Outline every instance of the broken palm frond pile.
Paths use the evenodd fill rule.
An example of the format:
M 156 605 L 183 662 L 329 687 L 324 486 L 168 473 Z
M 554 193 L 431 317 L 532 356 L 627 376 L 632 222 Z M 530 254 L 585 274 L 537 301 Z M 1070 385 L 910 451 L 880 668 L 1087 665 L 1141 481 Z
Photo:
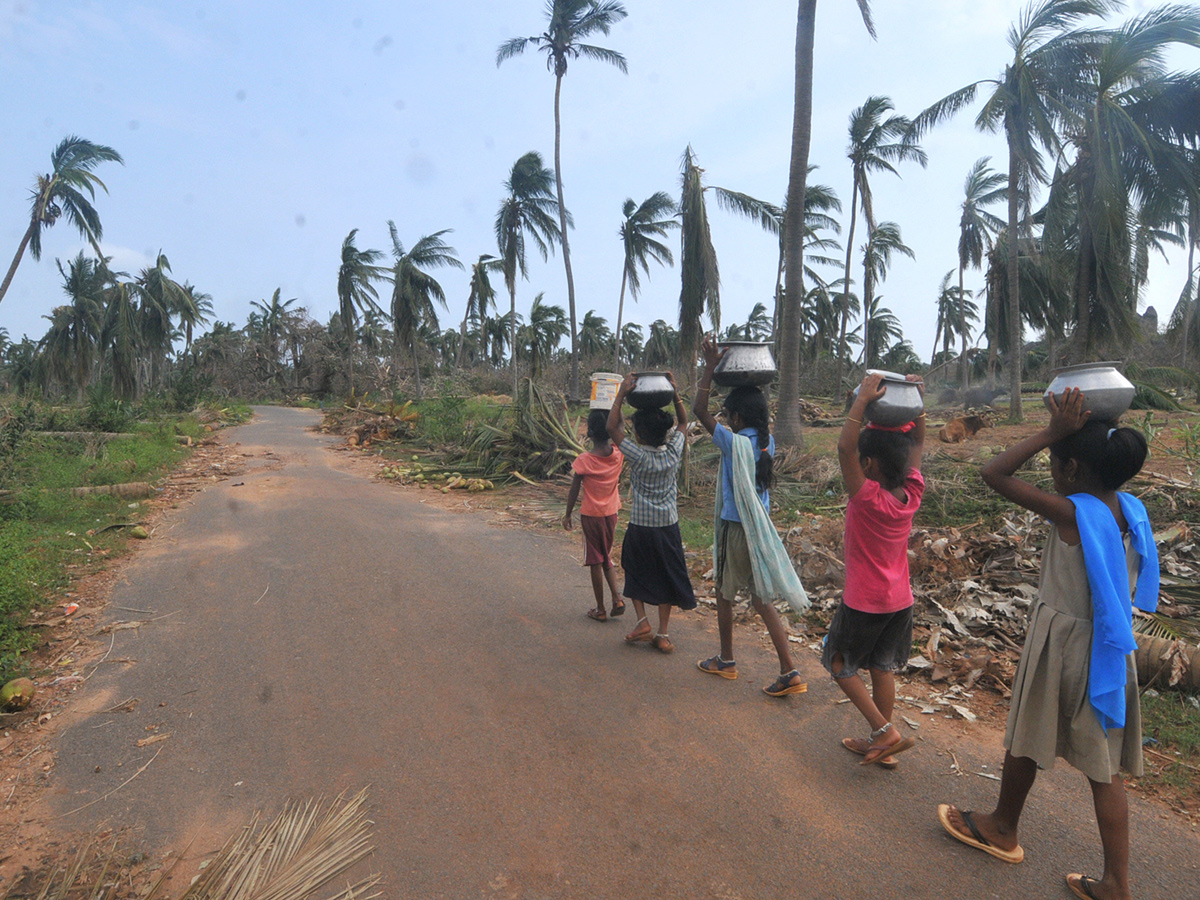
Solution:
M 301 900 L 312 896 L 373 852 L 370 842 L 371 823 L 367 817 L 365 790 L 346 801 L 341 795 L 327 806 L 313 801 L 288 805 L 274 821 L 261 828 L 257 812 L 242 832 L 229 840 L 214 859 L 207 862 L 178 900 Z M 118 897 L 152 900 L 158 895 L 171 869 L 163 870 L 147 888 L 130 892 L 126 886 L 131 880 L 124 861 L 117 861 L 115 847 L 105 852 L 93 850 L 90 844 L 79 851 L 68 868 L 52 870 L 39 889 L 34 875 L 27 879 L 35 884 L 10 886 L 7 896 L 35 896 L 40 900 L 107 900 Z M 381 895 L 378 874 L 372 874 L 332 895 L 328 900 L 373 900 Z
M 411 400 L 399 405 L 393 402 L 382 404 L 372 404 L 364 400 L 353 405 L 347 403 L 342 410 L 331 410 L 327 412 L 320 427 L 321 433 L 346 434 L 349 447 L 365 447 L 374 442 L 400 440 L 410 435 L 412 423 L 418 419 L 418 413 L 411 408 Z
M 572 462 L 585 449 L 579 439 L 579 419 L 569 418 L 565 400 L 540 388 L 531 379 L 522 379 L 508 422 L 499 425 L 486 423 L 479 425 L 469 447 L 468 458 L 489 474 L 511 474 L 517 477 L 549 478 L 569 470 Z
M 909 662 L 910 668 L 923 672 L 934 682 L 969 690 L 977 686 L 989 687 L 1007 696 L 1026 633 L 1028 612 L 1037 595 L 1046 523 L 1033 513 L 1012 512 L 1002 517 L 998 528 L 988 532 L 979 525 L 938 529 L 914 529 L 910 542 L 910 567 L 914 597 L 914 636 L 925 643 Z M 1134 624 L 1139 646 L 1136 658 L 1140 685 L 1200 692 L 1200 550 L 1186 524 L 1177 524 L 1156 535 L 1163 575 L 1157 614 L 1137 613 Z M 787 532 L 785 542 L 816 609 L 831 618 L 844 588 L 843 520 L 813 514 Z

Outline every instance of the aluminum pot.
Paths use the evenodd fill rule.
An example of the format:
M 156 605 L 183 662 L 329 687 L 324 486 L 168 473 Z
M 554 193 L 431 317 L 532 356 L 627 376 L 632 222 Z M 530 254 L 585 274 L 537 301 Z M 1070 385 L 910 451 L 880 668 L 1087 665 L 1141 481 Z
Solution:
M 924 403 L 920 389 L 915 383 L 907 381 L 904 375 L 882 370 L 868 369 L 866 374 L 878 374 L 883 376 L 883 385 L 886 389 L 883 396 L 867 405 L 864 415 L 867 420 L 878 425 L 890 428 L 902 426 L 914 421 L 924 412 Z M 854 391 L 854 396 L 858 395 L 861 386 Z
M 719 385 L 727 387 L 754 386 L 766 385 L 773 381 L 778 372 L 771 353 L 770 344 L 754 342 L 724 342 L 719 346 L 726 351 L 714 371 L 713 380 Z
M 664 372 L 634 373 L 636 380 L 635 386 L 626 397 L 629 404 L 638 409 L 655 409 L 663 407 L 672 402 L 675 394 L 675 390 Z
M 1063 393 L 1073 388 L 1079 388 L 1083 395 L 1085 409 L 1091 412 L 1091 418 L 1112 422 L 1128 410 L 1136 393 L 1134 385 L 1125 378 L 1111 362 L 1098 362 L 1070 366 L 1058 369 L 1043 395 L 1043 399 L 1048 408 L 1051 393 L 1059 400 Z

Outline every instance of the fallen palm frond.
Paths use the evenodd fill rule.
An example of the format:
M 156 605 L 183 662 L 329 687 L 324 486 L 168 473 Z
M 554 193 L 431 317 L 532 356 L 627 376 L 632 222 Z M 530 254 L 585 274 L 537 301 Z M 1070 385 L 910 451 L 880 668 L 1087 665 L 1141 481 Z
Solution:
M 1182 406 L 1174 396 L 1158 387 L 1142 381 L 1133 381 L 1136 391 L 1130 409 L 1172 411 L 1182 410 Z
M 529 379 L 523 379 L 507 425 L 480 424 L 473 436 L 468 455 L 491 473 L 520 472 L 539 478 L 550 477 L 565 471 L 584 448 L 577 438 L 579 420 L 571 421 L 564 401 L 545 392 Z
M 340 796 L 327 806 L 315 801 L 291 804 L 269 825 L 260 828 L 257 812 L 242 832 L 229 840 L 219 853 L 177 900 L 306 900 L 374 851 L 370 843 L 370 826 L 365 807 L 365 790 L 348 800 Z M 26 893 L 40 900 L 107 900 L 117 887 L 108 876 L 116 854 L 115 846 L 105 853 L 93 854 L 90 844 L 81 849 L 67 869 L 54 868 L 39 891 Z M 374 900 L 380 896 L 378 874 L 372 874 L 331 896 L 328 900 Z M 171 872 L 166 869 L 140 896 L 140 900 L 153 900 Z

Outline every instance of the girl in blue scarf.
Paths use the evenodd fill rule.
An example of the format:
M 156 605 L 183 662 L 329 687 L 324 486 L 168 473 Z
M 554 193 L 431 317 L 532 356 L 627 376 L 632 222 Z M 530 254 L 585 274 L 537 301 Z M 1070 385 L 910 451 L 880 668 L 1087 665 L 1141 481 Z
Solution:
M 1004 497 L 1048 519 L 1052 526 L 1044 552 L 1039 595 L 1031 613 L 1024 650 L 1016 673 L 1005 741 L 1006 753 L 998 803 L 991 814 L 967 812 L 945 804 L 937 808 L 942 826 L 956 839 L 1012 864 L 1023 861 L 1024 852 L 1018 841 L 1018 821 L 1039 769 L 1050 769 L 1059 756 L 1088 776 L 1104 853 L 1104 875 L 1099 881 L 1072 872 L 1066 884 L 1077 897 L 1101 900 L 1130 899 L 1128 809 L 1120 768 L 1136 776 L 1142 773 L 1141 734 L 1136 675 L 1132 659 L 1131 596 L 1140 608 L 1153 608 L 1157 598 L 1158 563 L 1150 525 L 1141 501 L 1116 490 L 1140 470 L 1148 452 L 1142 433 L 1107 422 L 1091 422 L 1077 388 L 1050 402 L 1050 425 L 991 460 L 981 471 L 986 483 Z M 1046 492 L 1014 476 L 1023 463 L 1048 447 L 1054 493 Z

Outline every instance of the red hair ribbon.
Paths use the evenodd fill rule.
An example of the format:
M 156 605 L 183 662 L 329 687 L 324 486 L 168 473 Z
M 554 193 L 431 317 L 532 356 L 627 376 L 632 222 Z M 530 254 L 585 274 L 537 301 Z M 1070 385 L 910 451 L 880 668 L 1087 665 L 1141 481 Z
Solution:
M 913 421 L 901 426 L 885 426 L 879 425 L 873 422 L 868 422 L 866 426 L 867 429 L 896 433 L 907 433 L 915 428 L 915 421 Z

